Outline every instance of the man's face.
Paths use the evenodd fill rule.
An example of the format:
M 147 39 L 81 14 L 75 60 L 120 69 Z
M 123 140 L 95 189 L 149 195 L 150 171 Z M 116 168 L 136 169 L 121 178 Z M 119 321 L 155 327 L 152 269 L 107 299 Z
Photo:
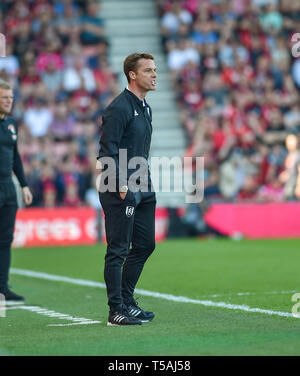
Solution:
M 133 73 L 133 77 L 131 78 L 135 79 L 137 86 L 141 89 L 146 92 L 154 90 L 156 90 L 156 81 L 157 75 L 156 70 L 156 66 L 153 60 L 149 59 L 140 59 L 138 62 L 137 72 L 131 72 Z
M 10 114 L 12 108 L 13 100 L 13 94 L 12 90 L 8 89 L 4 89 L 0 88 L 0 113 L 3 113 L 7 115 Z

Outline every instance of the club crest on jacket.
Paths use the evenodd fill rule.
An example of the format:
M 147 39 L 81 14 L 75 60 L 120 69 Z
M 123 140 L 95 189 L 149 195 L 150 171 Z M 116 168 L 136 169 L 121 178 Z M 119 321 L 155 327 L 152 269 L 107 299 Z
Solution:
M 12 139 L 15 140 L 17 139 L 16 130 L 14 125 L 13 124 L 9 124 L 8 126 L 8 130 L 12 133 Z
M 134 207 L 132 206 L 128 206 L 127 205 L 126 210 L 125 212 L 127 217 L 131 217 L 133 215 L 134 211 Z

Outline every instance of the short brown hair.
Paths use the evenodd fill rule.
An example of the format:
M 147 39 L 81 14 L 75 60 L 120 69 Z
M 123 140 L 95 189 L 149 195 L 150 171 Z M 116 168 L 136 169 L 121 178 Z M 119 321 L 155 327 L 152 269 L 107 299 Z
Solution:
M 1 78 L 0 81 L 0 89 L 8 90 L 12 90 L 12 88 L 10 84 L 5 81 L 4 82 Z
M 123 68 L 124 68 L 124 72 L 128 81 L 129 82 L 130 82 L 130 78 L 129 73 L 130 71 L 137 72 L 138 62 L 140 59 L 147 59 L 154 60 L 154 56 L 148 53 L 133 53 L 125 58 Z

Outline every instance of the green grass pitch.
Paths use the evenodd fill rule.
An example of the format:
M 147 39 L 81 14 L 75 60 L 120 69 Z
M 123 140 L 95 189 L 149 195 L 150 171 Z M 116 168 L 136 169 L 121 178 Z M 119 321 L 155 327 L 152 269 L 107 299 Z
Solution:
M 40 312 L 15 306 L 6 310 L 6 317 L 0 317 L 0 355 L 94 355 L 107 356 L 136 355 L 168 356 L 217 355 L 300 355 L 300 319 L 292 316 L 292 295 L 300 291 L 300 240 L 213 240 L 183 239 L 170 240 L 157 244 L 156 250 L 146 264 L 137 288 L 153 292 L 149 294 L 137 294 L 141 308 L 155 311 L 156 317 L 152 322 L 136 327 L 106 327 L 108 311 L 105 289 L 100 286 L 87 286 L 60 280 L 51 280 L 47 276 L 52 275 L 88 281 L 103 282 L 104 245 L 73 247 L 62 247 L 26 249 L 14 249 L 12 262 L 13 272 L 10 277 L 10 283 L 13 290 L 26 296 L 26 306 L 40 307 Z M 45 278 L 23 275 L 25 270 L 47 273 Z M 67 319 L 71 317 L 102 322 L 74 325 L 76 321 Z M 173 297 L 186 297 L 194 300 L 186 302 L 181 298 L 174 301 L 153 293 L 169 294 Z M 210 305 L 203 305 L 202 301 L 209 301 Z M 214 302 L 221 302 L 225 305 L 217 306 Z M 247 311 L 247 307 L 258 311 Z

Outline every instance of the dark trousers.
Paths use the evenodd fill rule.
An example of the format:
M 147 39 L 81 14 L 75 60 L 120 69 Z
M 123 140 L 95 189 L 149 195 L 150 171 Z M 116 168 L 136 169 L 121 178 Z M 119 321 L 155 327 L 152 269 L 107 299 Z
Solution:
M 13 182 L 4 183 L 0 182 L 0 291 L 5 291 L 7 288 L 11 258 L 11 244 L 13 240 L 15 221 L 17 210 L 17 202 L 15 188 Z
M 105 217 L 105 226 L 107 242 L 107 252 L 105 258 L 104 276 L 107 288 L 108 304 L 111 311 L 122 311 L 122 305 L 132 302 L 134 290 L 146 261 L 153 251 L 155 247 L 155 210 L 156 202 L 155 193 L 151 192 L 139 192 L 133 193 L 129 190 L 124 200 L 121 199 L 118 192 L 111 192 L 99 193 L 100 201 L 104 211 Z

